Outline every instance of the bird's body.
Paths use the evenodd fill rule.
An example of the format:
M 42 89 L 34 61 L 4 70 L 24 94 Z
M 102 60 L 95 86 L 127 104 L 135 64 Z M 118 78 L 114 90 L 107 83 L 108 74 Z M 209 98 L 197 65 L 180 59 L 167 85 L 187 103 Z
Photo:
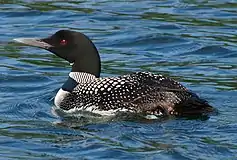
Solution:
M 109 115 L 115 114 L 118 111 L 125 111 L 141 113 L 154 114 L 162 114 L 172 112 L 172 107 L 180 102 L 186 98 L 190 97 L 189 91 L 177 82 L 171 79 L 165 77 L 161 75 L 155 75 L 151 73 L 147 72 L 139 72 L 122 76 L 114 77 L 98 78 L 86 73 L 72 72 L 68 75 L 70 76 L 69 83 L 73 85 L 72 81 L 74 81 L 75 87 L 72 87 L 70 92 L 70 86 L 64 85 L 62 89 L 56 96 L 55 100 L 55 104 L 59 107 L 65 110 L 69 110 L 73 108 L 80 108 L 91 112 Z
M 100 73 L 100 60 L 98 52 L 93 43 L 89 39 L 89 38 L 79 32 L 62 30 L 48 38 L 38 40 L 32 39 L 16 39 L 16 41 L 45 49 L 68 61 L 73 64 L 72 69 L 67 80 L 57 94 L 55 98 L 55 106 L 63 110 L 68 111 L 75 109 L 89 112 L 101 115 L 114 115 L 119 112 L 129 112 L 147 115 L 183 115 L 198 114 L 211 111 L 212 107 L 206 101 L 201 99 L 195 94 L 176 81 L 170 78 L 157 74 L 153 74 L 149 72 L 138 72 L 116 77 L 99 77 Z

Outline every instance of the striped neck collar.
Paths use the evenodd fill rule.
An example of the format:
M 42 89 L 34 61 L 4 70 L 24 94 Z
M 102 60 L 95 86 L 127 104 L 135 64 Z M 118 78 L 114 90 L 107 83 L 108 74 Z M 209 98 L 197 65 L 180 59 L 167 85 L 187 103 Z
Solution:
M 69 75 L 69 77 L 76 81 L 78 83 L 86 83 L 91 81 L 97 78 L 93 75 L 88 73 L 82 72 L 70 72 Z

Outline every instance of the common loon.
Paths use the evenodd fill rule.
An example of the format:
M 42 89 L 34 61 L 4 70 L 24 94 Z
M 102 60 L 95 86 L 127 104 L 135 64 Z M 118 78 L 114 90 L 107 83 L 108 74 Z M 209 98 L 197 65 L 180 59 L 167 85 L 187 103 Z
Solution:
M 119 112 L 124 112 L 147 115 L 153 115 L 157 116 L 162 115 L 167 115 L 184 116 L 201 114 L 213 111 L 213 107 L 209 105 L 207 101 L 200 98 L 194 93 L 189 90 L 178 82 L 172 79 L 159 74 L 153 74 L 149 72 L 138 72 L 116 77 L 100 77 L 101 67 L 101 63 L 99 54 L 93 42 L 85 35 L 79 32 L 67 30 L 60 30 L 51 36 L 43 39 L 29 38 L 18 38 L 13 40 L 31 46 L 42 48 L 49 51 L 71 63 L 73 63 L 71 71 L 67 80 L 57 94 L 54 100 L 55 106 L 65 111 L 76 110 L 86 111 L 100 115 L 115 115 Z

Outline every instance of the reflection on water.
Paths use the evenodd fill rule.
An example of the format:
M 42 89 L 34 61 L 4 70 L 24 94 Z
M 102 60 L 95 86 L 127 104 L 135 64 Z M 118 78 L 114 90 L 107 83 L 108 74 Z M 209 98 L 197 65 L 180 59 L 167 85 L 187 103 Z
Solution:
M 237 51 L 236 46 L 237 34 L 237 3 L 233 1 L 188 1 L 184 0 L 156 1 L 111 1 L 107 0 L 89 1 L 50 1 L 6 0 L 0 2 L 0 29 L 1 33 L 0 46 L 0 69 L 1 73 L 0 84 L 0 102 L 1 106 L 0 115 L 0 132 L 1 140 L 0 153 L 4 159 L 76 159 L 110 159 L 197 159 L 236 159 L 237 152 L 236 119 L 237 108 L 235 98 L 237 94 Z M 11 42 L 14 37 L 45 37 L 60 29 L 70 29 L 80 31 L 88 35 L 96 45 L 100 53 L 102 61 L 102 76 L 120 75 L 136 71 L 149 71 L 166 75 L 176 79 L 205 98 L 219 110 L 220 114 L 207 119 L 160 119 L 155 121 L 137 120 L 107 120 L 99 123 L 83 124 L 81 120 L 70 119 L 62 121 L 50 112 L 53 105 L 53 98 L 65 80 L 70 69 L 68 63 L 46 51 L 35 48 L 27 47 Z

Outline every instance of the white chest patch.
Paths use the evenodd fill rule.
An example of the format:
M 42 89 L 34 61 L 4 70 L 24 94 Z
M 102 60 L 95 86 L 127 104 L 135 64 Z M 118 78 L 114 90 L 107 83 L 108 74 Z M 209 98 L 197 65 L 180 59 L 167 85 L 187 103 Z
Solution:
M 64 91 L 64 90 L 60 88 L 60 89 L 57 93 L 54 100 L 54 103 L 56 107 L 60 108 L 60 106 L 63 101 L 66 96 L 67 98 L 68 93 L 69 94 L 71 93 L 67 91 Z

